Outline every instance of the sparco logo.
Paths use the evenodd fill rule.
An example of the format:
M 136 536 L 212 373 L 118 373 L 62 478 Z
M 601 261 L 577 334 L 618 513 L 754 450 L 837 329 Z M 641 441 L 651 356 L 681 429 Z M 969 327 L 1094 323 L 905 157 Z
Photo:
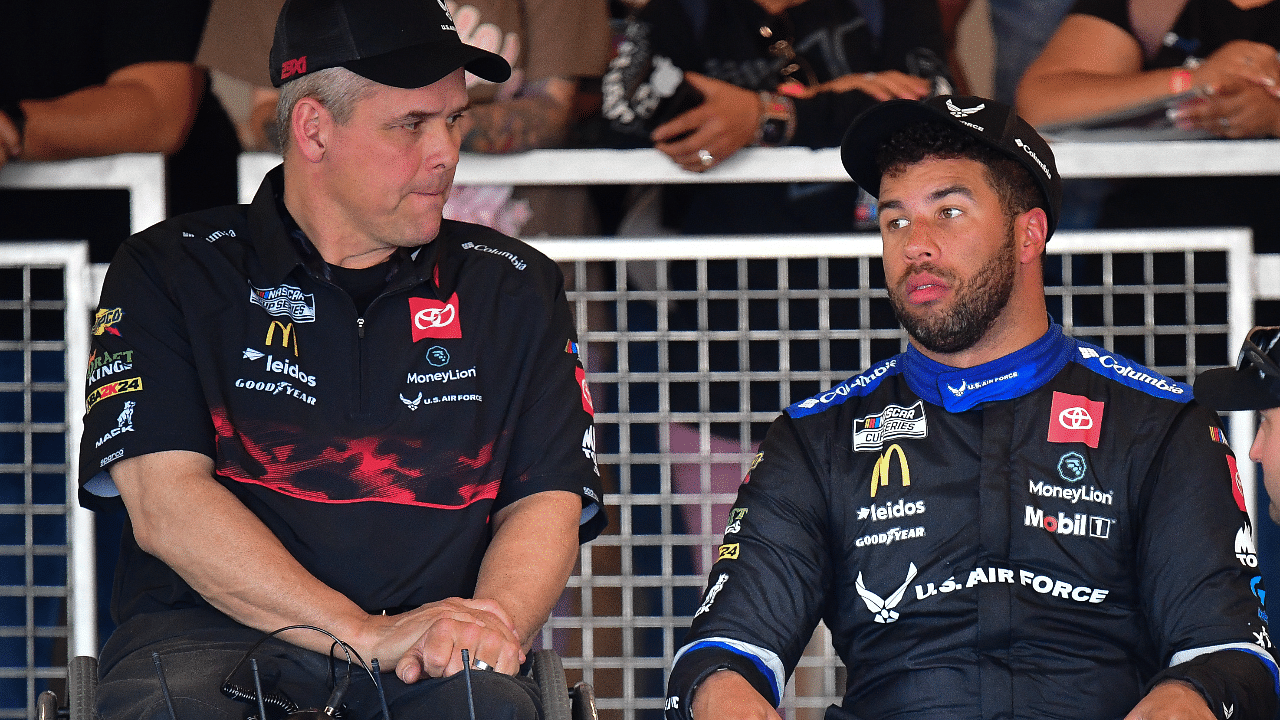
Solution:
M 1029 505 L 1025 507 L 1024 526 L 1039 527 L 1048 532 L 1063 535 L 1086 536 L 1104 539 L 1108 538 L 1114 519 L 1077 513 L 1069 516 L 1061 511 L 1057 516 L 1045 515 L 1043 510 Z
M 1042 497 L 1067 500 L 1073 504 L 1082 501 L 1106 505 L 1113 505 L 1113 492 L 1104 492 L 1095 487 L 1072 487 L 1066 488 L 1039 481 L 1029 480 L 1029 492 L 1033 495 Z
M 316 318 L 316 308 L 313 294 L 303 293 L 300 288 L 286 285 L 268 289 L 260 289 L 251 285 L 250 301 L 261 307 L 269 314 L 275 316 L 287 316 L 299 323 L 314 322 Z
M 470 242 L 462 243 L 462 248 L 483 252 L 499 256 L 505 258 L 518 270 L 526 270 L 527 264 L 514 254 L 497 248 L 493 248 L 485 245 L 480 245 Z
M 888 405 L 878 414 L 867 416 L 859 420 L 855 418 L 853 439 L 855 451 L 880 451 L 884 443 L 901 438 L 927 438 L 928 430 L 923 401 L 919 401 L 910 407 Z

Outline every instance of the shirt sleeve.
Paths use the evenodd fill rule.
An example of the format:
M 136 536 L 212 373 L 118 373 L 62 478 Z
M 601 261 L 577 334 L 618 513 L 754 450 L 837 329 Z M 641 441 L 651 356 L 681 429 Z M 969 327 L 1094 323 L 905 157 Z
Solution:
M 699 683 L 713 672 L 727 668 L 741 673 L 765 699 L 778 706 L 785 686 L 817 624 L 833 575 L 826 545 L 828 523 L 827 504 L 814 467 L 799 441 L 792 420 L 784 416 L 774 422 L 762 446 L 762 451 L 740 489 L 702 600 L 693 618 L 685 644 L 677 653 L 668 685 L 667 720 L 691 720 L 689 703 Z
M 86 409 L 80 456 L 79 478 L 81 503 L 92 510 L 117 507 L 118 494 L 107 470 L 121 459 L 167 450 L 186 450 L 214 457 L 214 428 L 197 371 L 187 326 L 174 294 L 166 289 L 157 269 L 172 261 L 152 254 L 164 242 L 148 243 L 136 236 L 122 247 L 109 268 L 92 328 L 90 360 L 86 375 Z M 178 246 L 172 237 L 168 245 Z
M 107 74 L 127 66 L 144 62 L 169 61 L 194 62 L 210 7 L 210 0 L 130 0 L 113 3 L 115 9 L 107 14 L 108 22 L 102 32 L 104 60 Z
M 1168 679 L 1184 680 L 1197 688 L 1218 717 L 1238 713 L 1238 717 L 1273 717 L 1277 704 L 1278 676 L 1263 603 L 1264 589 L 1235 459 L 1228 445 L 1212 438 L 1222 437 L 1216 415 L 1193 403 L 1180 413 L 1144 486 L 1138 507 L 1140 532 L 1137 550 L 1144 609 L 1166 668 L 1153 679 L 1152 685 Z
M 594 410 L 584 368 L 580 360 L 576 333 L 566 296 L 562 275 L 556 264 L 544 259 L 538 266 L 546 274 L 547 282 L 534 318 L 525 313 L 532 336 L 524 383 L 526 399 L 522 404 L 512 443 L 511 461 L 493 508 L 493 512 L 535 492 L 562 490 L 582 495 L 583 509 L 580 524 L 580 542 L 595 539 L 608 522 L 602 508 L 602 492 L 596 456 L 596 441 L 593 420 Z

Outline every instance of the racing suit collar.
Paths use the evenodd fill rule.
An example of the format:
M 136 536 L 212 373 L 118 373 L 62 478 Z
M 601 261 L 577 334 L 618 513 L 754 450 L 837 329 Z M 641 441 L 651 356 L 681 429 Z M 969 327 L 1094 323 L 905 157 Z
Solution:
M 1066 365 L 1075 349 L 1075 341 L 1064 334 L 1060 325 L 1052 322 L 1047 332 L 1033 343 L 1019 350 L 990 362 L 970 368 L 956 369 L 928 358 L 912 345 L 902 354 L 904 378 L 911 390 L 927 402 L 944 407 L 948 412 L 963 412 L 985 402 L 1013 399 L 1031 392 L 1045 384 Z

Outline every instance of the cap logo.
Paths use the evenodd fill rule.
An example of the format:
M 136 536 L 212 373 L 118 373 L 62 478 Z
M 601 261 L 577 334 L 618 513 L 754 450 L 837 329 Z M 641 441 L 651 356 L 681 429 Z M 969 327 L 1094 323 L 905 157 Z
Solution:
M 437 0 L 438 4 L 445 13 L 449 20 L 451 26 L 457 24 L 453 17 L 449 9 L 444 0 Z M 446 28 L 447 29 L 455 29 L 452 27 Z
M 965 118 L 986 108 L 984 103 L 972 108 L 961 108 L 957 106 L 949 99 L 944 101 L 950 113 L 955 117 L 960 118 Z
M 288 60 L 284 61 L 281 72 L 281 80 L 286 79 L 296 74 L 299 75 L 307 73 L 306 66 L 307 57 L 303 56 L 296 59 Z
M 1034 151 L 1019 138 L 1014 139 L 1016 145 L 1027 153 L 1039 166 L 1046 175 L 1047 177 L 1052 178 L 1053 176 L 1048 167 L 1038 157 Z

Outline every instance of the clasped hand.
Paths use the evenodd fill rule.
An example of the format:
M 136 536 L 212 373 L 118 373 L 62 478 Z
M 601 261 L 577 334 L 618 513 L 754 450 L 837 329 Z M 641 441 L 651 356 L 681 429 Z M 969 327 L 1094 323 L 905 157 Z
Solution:
M 1222 137 L 1236 139 L 1280 136 L 1280 61 L 1274 48 L 1261 43 L 1238 40 L 1227 44 L 1211 55 L 1193 73 L 1194 84 L 1205 91 L 1207 97 L 1189 102 L 1177 111 L 1176 118 L 1182 126 L 1201 129 Z
M 397 658 L 394 671 L 404 683 L 413 683 L 425 678 L 451 676 L 463 670 L 461 650 L 467 649 L 473 662 L 480 661 L 498 672 L 510 675 L 516 674 L 525 657 L 513 621 L 496 601 L 449 598 L 394 616 L 369 616 L 374 626 L 373 656 L 384 659 Z

